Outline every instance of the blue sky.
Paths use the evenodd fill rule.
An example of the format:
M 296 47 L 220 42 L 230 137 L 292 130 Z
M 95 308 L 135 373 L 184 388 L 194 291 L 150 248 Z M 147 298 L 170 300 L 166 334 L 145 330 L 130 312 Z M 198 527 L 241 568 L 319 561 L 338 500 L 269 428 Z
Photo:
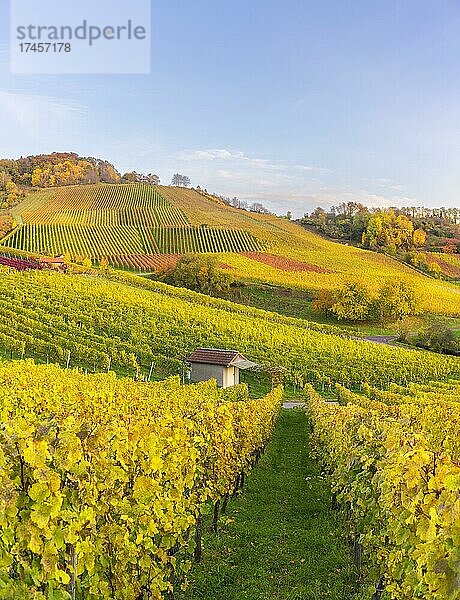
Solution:
M 209 0 L 152 2 L 152 71 L 150 75 L 12 75 L 9 70 L 8 1 L 0 0 L 0 156 L 9 157 L 61 150 L 107 158 L 123 172 L 129 170 L 156 172 L 166 184 L 176 170 L 190 176 L 192 183 L 226 195 L 261 201 L 280 214 L 291 208 L 296 216 L 317 206 L 355 199 L 374 206 L 399 205 L 460 206 L 460 2 L 451 0 L 229 0 L 218 2 Z

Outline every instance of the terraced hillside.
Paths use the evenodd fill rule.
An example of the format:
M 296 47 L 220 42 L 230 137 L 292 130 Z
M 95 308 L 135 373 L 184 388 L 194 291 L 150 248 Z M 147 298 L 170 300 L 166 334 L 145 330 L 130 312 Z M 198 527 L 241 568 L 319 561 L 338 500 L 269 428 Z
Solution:
M 219 200 L 191 189 L 137 184 L 113 185 L 102 184 L 92 186 L 75 186 L 43 191 L 30 196 L 14 210 L 19 227 L 2 242 L 6 248 L 53 254 L 70 251 L 74 258 L 89 257 L 96 261 L 105 256 L 113 266 L 125 267 L 137 271 L 152 271 L 173 264 L 178 255 L 185 253 L 208 252 L 218 253 L 219 259 L 239 279 L 307 290 L 313 294 L 321 290 L 336 290 L 344 281 L 359 280 L 376 289 L 387 279 L 407 280 L 416 290 L 426 312 L 460 316 L 460 287 L 446 281 L 435 280 L 385 255 L 329 241 L 285 219 L 276 216 L 251 213 L 229 207 Z M 442 255 L 442 260 L 454 260 L 447 255 Z M 457 265 L 449 264 L 451 270 Z
M 163 194 L 160 188 L 139 184 L 120 185 L 95 185 L 73 186 L 44 191 L 31 195 L 14 211 L 19 227 L 2 242 L 6 246 L 24 251 L 51 254 L 70 253 L 72 258 L 87 257 L 97 261 L 105 256 L 113 266 L 125 266 L 138 270 L 153 270 L 161 264 L 156 255 L 208 252 L 236 252 L 261 249 L 262 245 L 252 234 L 240 227 L 226 227 L 221 224 L 211 227 L 203 222 L 197 224 L 191 223 L 186 213 Z

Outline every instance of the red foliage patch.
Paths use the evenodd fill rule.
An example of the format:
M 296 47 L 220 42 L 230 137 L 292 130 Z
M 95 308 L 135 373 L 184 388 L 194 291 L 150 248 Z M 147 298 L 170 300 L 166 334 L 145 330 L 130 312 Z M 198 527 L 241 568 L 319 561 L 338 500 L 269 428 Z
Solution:
M 331 273 L 332 271 L 323 268 L 316 265 L 304 263 L 293 259 L 259 252 L 245 252 L 241 255 L 256 261 L 278 269 L 283 271 L 292 272 L 306 272 L 327 273 Z
M 433 262 L 437 263 L 440 267 L 444 275 L 456 279 L 460 279 L 460 268 L 447 262 L 441 258 L 436 256 L 430 256 L 430 254 L 426 254 L 426 259 L 427 257 L 428 262 Z
M 113 257 L 109 257 L 109 263 L 118 266 L 122 266 L 141 271 L 162 271 L 174 267 L 177 263 L 181 255 L 171 254 L 172 255 L 165 254 L 153 255 L 133 254 L 131 255 L 124 255 Z

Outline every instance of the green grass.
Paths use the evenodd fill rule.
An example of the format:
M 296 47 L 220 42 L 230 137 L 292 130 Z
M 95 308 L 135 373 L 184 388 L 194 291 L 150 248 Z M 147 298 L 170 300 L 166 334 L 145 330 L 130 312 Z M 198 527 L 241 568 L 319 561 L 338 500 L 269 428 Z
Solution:
M 220 530 L 218 534 L 211 533 L 208 522 L 204 539 L 204 558 L 202 563 L 194 566 L 190 575 L 191 582 L 188 590 L 175 597 L 180 600 L 353 600 L 357 592 L 357 579 L 345 538 L 343 521 L 332 510 L 329 490 L 312 459 L 308 455 L 309 432 L 306 415 L 301 410 L 282 410 L 272 441 L 247 483 L 246 488 L 238 498 L 230 501 L 226 516 L 220 518 Z
M 272 378 L 270 374 L 263 371 L 248 371 L 240 370 L 240 383 L 247 383 L 249 390 L 250 398 L 258 398 L 262 397 L 270 392 L 272 388 Z M 294 385 L 286 381 L 283 381 L 284 389 L 284 396 L 286 401 L 294 400 L 298 401 L 298 387 L 294 387 Z
M 311 294 L 305 291 L 280 287 L 272 285 L 265 285 L 253 283 L 245 283 L 241 286 L 234 289 L 230 298 L 233 302 L 266 310 L 287 316 L 299 318 L 318 323 L 331 325 L 341 328 L 346 332 L 361 336 L 396 335 L 401 331 L 402 322 L 390 323 L 356 323 L 342 322 L 312 310 L 312 303 Z M 416 317 L 409 317 L 403 322 L 403 326 L 407 327 L 415 333 L 420 330 L 429 326 L 434 322 L 440 323 L 451 328 L 460 336 L 460 318 L 425 313 Z
M 287 316 L 301 318 L 308 320 L 315 320 L 312 315 L 311 304 L 311 295 L 303 291 L 273 286 L 248 283 L 234 289 L 230 299 L 234 302 L 255 307 L 274 312 Z
M 291 317 L 299 318 L 322 324 L 332 325 L 340 328 L 347 332 L 359 335 L 381 335 L 397 333 L 399 324 L 387 324 L 371 323 L 353 324 L 349 322 L 341 322 L 336 319 L 318 312 L 312 309 L 313 300 L 311 294 L 302 290 L 286 288 L 272 285 L 264 285 L 253 283 L 245 283 L 240 287 L 233 288 L 230 300 L 237 303 L 258 308 Z

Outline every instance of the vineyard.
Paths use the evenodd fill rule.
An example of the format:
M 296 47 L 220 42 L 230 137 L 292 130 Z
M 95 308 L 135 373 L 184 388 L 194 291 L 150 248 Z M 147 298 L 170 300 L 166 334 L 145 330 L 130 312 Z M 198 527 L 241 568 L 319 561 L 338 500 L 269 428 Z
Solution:
M 156 187 L 144 185 L 132 184 L 121 185 L 77 186 L 58 188 L 54 193 L 46 192 L 40 192 L 36 195 L 29 196 L 19 209 L 24 222 L 47 225 L 70 225 L 107 226 L 113 227 L 120 226 L 135 226 L 142 224 L 148 227 L 169 227 L 186 226 L 190 224 L 184 214 L 161 196 Z
M 245 307 L 118 272 L 102 277 L 84 275 L 76 276 L 40 271 L 15 272 L 4 269 L 0 279 L 0 348 L 5 354 L 18 357 L 31 356 L 63 364 L 78 365 L 95 370 L 105 370 L 110 366 L 146 374 L 153 363 L 160 373 L 180 374 L 182 357 L 197 347 L 237 348 L 253 360 L 269 367 L 283 367 L 287 380 L 301 385 L 311 381 L 323 387 L 338 382 L 348 386 L 359 386 L 364 381 L 384 388 L 392 382 L 403 384 L 460 375 L 460 363 L 457 359 L 420 351 L 373 344 L 344 337 L 339 329 Z
M 63 371 L 54 366 L 37 366 L 30 362 L 0 363 L 1 462 L 0 581 L 2 598 L 69 599 L 84 600 L 152 598 L 158 600 L 178 582 L 182 584 L 190 563 L 190 551 L 200 543 L 192 532 L 196 525 L 199 533 L 200 514 L 205 505 L 215 505 L 232 492 L 241 474 L 248 472 L 269 438 L 280 406 L 282 392 L 279 387 L 260 400 L 249 400 L 245 385 L 219 392 L 214 382 L 182 387 L 178 378 L 151 384 L 116 379 L 113 375 L 84 375 L 76 371 Z
M 339 385 L 336 390 L 340 406 L 326 402 L 310 387 L 308 391 L 309 409 L 313 423 L 316 452 L 330 480 L 338 504 L 345 508 L 350 519 L 357 556 L 364 556 L 362 567 L 381 590 L 394 600 L 456 600 L 460 597 L 459 574 L 460 446 L 460 384 L 457 380 L 422 384 L 391 385 L 387 392 L 365 385 L 362 394 L 354 393 Z
M 429 253 L 425 253 L 424 256 L 428 263 L 430 262 L 434 262 L 439 265 L 443 274 L 454 279 L 460 280 L 460 257 L 458 254 L 438 253 L 431 252 Z
M 106 257 L 112 266 L 137 271 L 154 271 L 172 262 L 167 256 L 188 253 L 218 253 L 220 262 L 225 264 L 238 279 L 306 290 L 314 294 L 321 290 L 334 290 L 343 285 L 344 280 L 359 279 L 375 290 L 389 279 L 405 280 L 415 289 L 424 311 L 454 316 L 460 316 L 460 299 L 458 287 L 451 283 L 430 278 L 388 256 L 329 241 L 308 231 L 288 220 L 271 215 L 252 213 L 227 206 L 220 200 L 192 189 L 138 184 L 101 184 L 56 188 L 29 195 L 13 212 L 19 226 L 0 243 L 5 251 L 41 252 L 51 254 L 71 253 L 73 259 L 91 258 L 94 262 Z M 438 258 L 446 263 L 442 268 L 446 273 L 456 273 L 455 257 L 440 254 Z
M 185 579 L 193 554 L 200 553 L 201 514 L 211 512 L 217 520 L 220 508 L 254 463 L 272 430 L 283 392 L 277 388 L 264 398 L 249 401 L 246 385 L 219 392 L 214 383 L 180 386 L 184 357 L 197 347 L 237 348 L 266 371 L 283 373 L 284 381 L 307 389 L 309 414 L 313 427 L 313 449 L 332 485 L 336 505 L 347 515 L 362 580 L 370 582 L 368 598 L 384 592 L 384 600 L 458 600 L 458 524 L 460 468 L 459 420 L 460 359 L 346 338 L 338 329 L 235 304 L 113 270 L 105 275 L 76 275 L 36 270 L 19 271 L 0 266 L 0 356 L 59 363 L 62 367 L 81 367 L 80 371 L 23 361 L 0 362 L 0 408 L 3 430 L 0 442 L 2 489 L 0 530 L 0 597 L 74 600 L 164 598 Z M 334 394 L 337 402 L 326 402 L 318 393 Z M 138 379 L 117 379 L 109 369 Z M 169 375 L 176 376 L 163 382 L 148 382 Z
M 73 260 L 88 258 L 98 262 L 105 257 L 112 266 L 129 268 L 138 271 L 153 270 L 165 262 L 158 256 L 163 255 L 194 253 L 255 251 L 261 249 L 261 243 L 248 231 L 238 228 L 208 227 L 205 222 L 193 227 L 185 214 L 162 195 L 157 187 L 138 184 L 121 185 L 73 186 L 34 194 L 28 197 L 14 212 L 19 225 L 2 243 L 6 248 L 51 255 L 70 253 Z
M 123 265 L 124 261 L 123 256 L 131 256 L 136 270 L 142 270 L 143 263 L 135 259 L 136 254 L 152 256 L 174 254 L 241 251 L 245 249 L 258 247 L 256 240 L 245 231 L 186 227 L 150 228 L 142 226 L 114 226 L 66 225 L 36 225 L 24 224 L 2 243 L 5 247 L 17 248 L 23 251 L 56 255 L 69 252 L 73 259 L 87 257 L 97 261 L 104 257 L 110 260 L 113 266 Z

